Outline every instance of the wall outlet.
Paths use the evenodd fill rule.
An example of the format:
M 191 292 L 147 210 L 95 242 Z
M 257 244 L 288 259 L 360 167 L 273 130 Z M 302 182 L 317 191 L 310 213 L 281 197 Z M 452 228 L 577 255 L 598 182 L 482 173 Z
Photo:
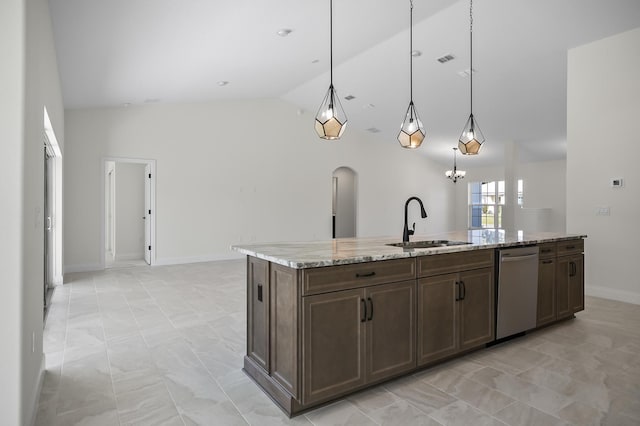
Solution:
M 610 207 L 608 206 L 602 206 L 604 207 L 600 207 L 596 208 L 596 215 L 599 216 L 610 216 Z
M 611 182 L 611 187 L 614 188 L 619 188 L 623 187 L 623 178 L 612 178 L 610 182 Z

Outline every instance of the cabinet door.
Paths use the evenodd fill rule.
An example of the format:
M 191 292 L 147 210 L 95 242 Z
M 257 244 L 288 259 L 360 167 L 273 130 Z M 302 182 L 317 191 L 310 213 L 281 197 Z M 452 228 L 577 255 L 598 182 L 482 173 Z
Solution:
M 253 257 L 247 257 L 247 329 L 247 354 L 251 358 L 260 366 L 268 372 L 269 368 L 269 262 Z
M 569 277 L 571 270 L 571 256 L 563 256 L 557 258 L 556 279 L 556 311 L 557 319 L 565 318 L 572 315 L 569 303 Z
M 460 333 L 460 342 L 459 349 L 464 350 L 477 347 L 494 339 L 494 287 L 495 289 L 494 277 L 492 268 L 477 269 L 479 270 L 461 272 L 459 276 L 459 282 L 461 287 L 462 299 L 459 303 Z
M 423 365 L 454 354 L 457 350 L 457 311 L 456 290 L 457 274 L 446 274 L 418 280 L 417 345 L 417 365 Z
M 414 280 L 366 288 L 365 294 L 367 306 L 366 339 L 366 382 L 377 381 L 415 368 L 416 364 L 415 337 L 415 304 L 416 284 Z
M 539 261 L 538 277 L 537 326 L 540 326 L 552 322 L 556 320 L 556 260 L 552 258 L 548 259 L 543 259 Z
M 584 310 L 584 256 L 581 254 L 572 256 L 569 265 L 569 310 L 573 313 Z
M 311 296 L 303 297 L 303 390 L 303 404 L 309 404 L 331 398 L 365 384 L 364 366 L 365 322 L 365 306 L 364 289 L 354 289 Z

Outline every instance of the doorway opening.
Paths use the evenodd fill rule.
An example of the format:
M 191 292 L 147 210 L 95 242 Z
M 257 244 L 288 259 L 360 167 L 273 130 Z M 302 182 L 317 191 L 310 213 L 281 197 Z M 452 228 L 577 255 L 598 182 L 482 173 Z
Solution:
M 108 268 L 153 265 L 155 260 L 155 160 L 147 159 L 113 158 L 104 158 L 103 163 L 103 176 L 102 243 L 101 246 L 103 267 Z
M 342 166 L 334 170 L 332 176 L 332 238 L 347 238 L 356 236 L 357 200 L 357 175 L 355 171 L 349 167 Z
M 55 286 L 63 284 L 62 237 L 62 227 L 63 223 L 62 208 L 63 204 L 62 199 L 62 153 L 47 111 L 46 106 L 43 110 L 43 203 L 44 226 L 43 245 L 43 305 L 45 318 Z

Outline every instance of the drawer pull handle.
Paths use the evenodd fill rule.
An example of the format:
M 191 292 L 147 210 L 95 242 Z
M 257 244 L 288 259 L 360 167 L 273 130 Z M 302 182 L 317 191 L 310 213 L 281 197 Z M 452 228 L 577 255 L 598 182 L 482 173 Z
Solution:
M 566 249 L 569 250 L 575 249 L 575 246 L 571 245 L 573 246 L 566 246 Z
M 545 249 L 541 250 L 541 253 L 548 253 L 552 251 L 551 249 Z
M 372 272 L 364 273 L 356 273 L 356 278 L 363 278 L 375 276 L 375 271 L 370 271 Z
M 263 300 L 263 286 L 262 284 L 258 284 L 257 287 L 257 298 L 259 302 L 262 302 Z
M 466 287 L 464 281 L 460 281 L 460 283 L 462 290 L 462 295 L 460 299 L 461 300 L 465 300 L 466 296 Z
M 367 321 L 371 321 L 373 317 L 373 302 L 371 297 L 368 298 L 368 300 L 370 305 L 370 309 L 369 318 L 368 316 Z
M 554 262 L 551 260 L 545 260 L 541 262 L 544 264 L 550 264 Z
M 366 303 L 364 299 L 361 299 L 362 314 L 361 321 L 361 322 L 365 322 L 367 319 L 367 310 Z

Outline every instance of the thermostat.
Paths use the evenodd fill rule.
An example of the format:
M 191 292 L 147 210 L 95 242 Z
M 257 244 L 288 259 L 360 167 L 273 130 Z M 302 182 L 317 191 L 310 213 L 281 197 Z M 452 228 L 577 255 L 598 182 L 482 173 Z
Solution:
M 623 178 L 612 178 L 611 181 L 611 187 L 614 188 L 619 188 L 623 187 Z

